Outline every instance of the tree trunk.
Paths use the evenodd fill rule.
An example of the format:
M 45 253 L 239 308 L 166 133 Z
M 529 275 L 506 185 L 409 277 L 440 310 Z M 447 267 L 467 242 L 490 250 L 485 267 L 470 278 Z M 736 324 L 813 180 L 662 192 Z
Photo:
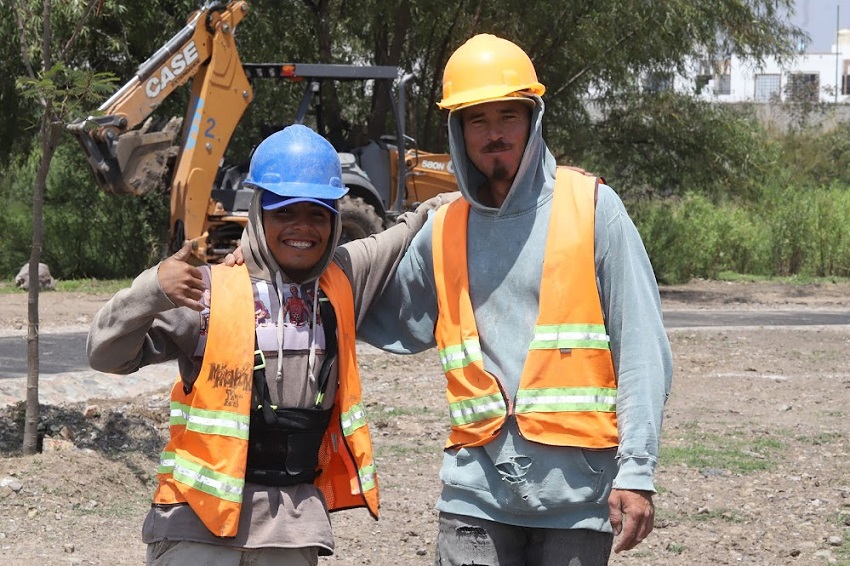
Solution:
M 335 81 L 331 80 L 322 81 L 321 90 L 321 115 L 324 123 L 317 124 L 318 131 L 330 141 L 338 151 L 346 150 L 346 146 L 348 142 L 348 129 L 342 120 L 341 109 Z M 316 25 L 318 50 L 320 61 L 327 63 L 335 63 L 332 56 L 334 39 L 331 29 L 334 19 L 331 15 L 331 3 L 327 0 L 320 0 L 315 3 L 313 8 Z
M 397 4 L 395 13 L 390 17 L 378 13 L 373 24 L 373 41 L 375 56 L 375 64 L 380 65 L 398 66 L 403 52 L 411 21 L 411 16 L 409 2 L 405 0 Z M 367 136 L 371 139 L 377 139 L 380 135 L 391 132 L 395 133 L 395 127 L 387 129 L 387 115 L 392 110 L 393 94 L 393 85 L 389 84 L 387 89 L 382 85 L 376 87 L 373 92 L 372 107 L 368 123 Z M 402 152 L 404 148 L 404 140 L 397 140 L 398 146 Z M 399 119 L 406 119 L 403 115 Z
M 41 130 L 41 157 L 34 184 L 33 199 L 33 230 L 31 256 L 29 263 L 28 316 L 27 348 L 28 364 L 25 423 L 22 452 L 26 455 L 36 454 L 39 450 L 38 434 L 39 414 L 39 296 L 40 289 L 38 269 L 42 253 L 44 233 L 43 216 L 43 206 L 48 172 L 56 147 L 61 125 L 52 118 L 52 107 L 48 101 L 42 119 Z

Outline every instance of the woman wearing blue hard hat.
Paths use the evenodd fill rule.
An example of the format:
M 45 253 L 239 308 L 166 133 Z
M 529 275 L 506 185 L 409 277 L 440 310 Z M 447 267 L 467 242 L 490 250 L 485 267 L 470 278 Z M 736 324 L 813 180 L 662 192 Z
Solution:
M 148 565 L 197 564 L 236 565 L 249 558 L 252 564 L 316 565 L 319 556 L 333 553 L 334 543 L 327 511 L 363 506 L 378 518 L 378 482 L 362 403 L 355 347 L 355 331 L 430 210 L 452 197 L 435 197 L 383 233 L 336 247 L 342 230 L 336 203 L 345 193 L 338 156 L 329 142 L 305 126 L 293 125 L 266 138 L 254 151 L 245 185 L 256 188 L 241 245 L 245 265 L 191 267 L 187 248 L 140 275 L 128 290 L 121 291 L 98 312 L 89 335 L 89 363 L 103 372 L 130 373 L 147 364 L 177 358 L 181 375 L 171 392 L 171 439 L 162 454 L 153 504 L 143 526 L 143 541 L 148 544 Z

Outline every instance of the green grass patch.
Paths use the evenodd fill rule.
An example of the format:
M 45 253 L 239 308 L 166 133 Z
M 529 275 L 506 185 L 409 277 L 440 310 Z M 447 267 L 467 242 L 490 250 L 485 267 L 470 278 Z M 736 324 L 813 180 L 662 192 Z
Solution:
M 440 418 L 444 415 L 444 411 L 439 411 L 426 407 L 419 406 L 413 407 L 401 407 L 393 405 L 392 406 L 376 403 L 375 405 L 371 405 L 366 408 L 367 417 L 371 420 L 384 420 L 396 417 L 406 417 L 408 416 L 417 418 L 432 417 Z
M 422 414 L 424 410 L 392 406 L 384 406 L 378 405 L 367 408 L 367 414 L 371 419 L 382 420 L 396 417 Z
M 78 279 L 76 280 L 58 280 L 56 283 L 56 291 L 63 292 L 74 292 L 88 294 L 113 294 L 122 289 L 129 287 L 134 279 L 120 279 L 108 280 L 86 279 Z M 28 291 L 17 287 L 12 279 L 4 281 L 0 281 L 0 294 L 27 294 Z M 43 291 L 43 293 L 50 293 L 50 290 Z
M 4 281 L 0 281 L 0 294 L 12 294 L 16 293 L 25 294 L 26 292 L 16 287 L 13 280 L 6 280 Z
M 740 515 L 735 510 L 729 509 L 708 510 L 707 512 L 697 513 L 689 515 L 690 519 L 697 522 L 705 522 L 717 520 L 720 520 L 731 523 L 737 523 L 742 522 Z
M 744 474 L 774 469 L 778 462 L 778 457 L 785 447 L 783 441 L 770 437 L 754 437 L 745 431 L 735 431 L 724 434 L 701 432 L 697 423 L 686 423 L 682 428 L 682 436 L 675 440 L 661 445 L 660 462 L 662 466 L 681 465 L 699 469 L 711 468 L 724 470 L 734 473 Z
M 131 518 L 139 515 L 143 513 L 148 504 L 148 498 L 130 498 L 130 499 L 118 501 L 105 505 L 98 505 L 94 506 L 89 503 L 84 503 L 74 510 L 80 516 L 90 515 L 97 516 L 121 518 Z
M 834 556 L 836 560 L 835 564 L 839 566 L 850 566 L 850 538 L 846 535 L 842 536 L 843 541 L 840 547 L 831 547 Z M 838 524 L 841 527 L 842 531 L 847 528 L 845 521 L 849 513 L 839 513 Z
M 850 193 L 841 182 L 811 188 L 776 180 L 763 186 L 760 198 L 748 201 L 726 197 L 719 198 L 693 192 L 668 199 L 648 199 L 632 203 L 628 209 L 641 235 L 659 281 L 667 284 L 684 283 L 693 278 L 716 279 L 792 281 L 801 284 L 847 280 L 850 275 Z M 784 275 L 786 279 L 770 278 Z
M 740 282 L 769 282 L 796 285 L 826 284 L 835 283 L 845 283 L 850 282 L 850 277 L 837 276 L 821 277 L 810 275 L 794 275 L 788 276 L 743 274 L 730 271 L 722 271 L 717 274 L 717 279 L 721 281 Z
M 376 442 L 374 449 L 376 457 L 376 461 L 380 464 L 384 461 L 383 465 L 388 466 L 393 466 L 393 461 L 399 458 L 405 458 L 427 456 L 437 454 L 442 446 L 422 441 L 424 442 L 414 444 L 402 443 L 380 443 Z
M 799 437 L 796 439 L 803 443 L 820 446 L 838 444 L 842 446 L 846 444 L 846 434 L 839 432 L 823 432 L 825 433 L 820 433 L 812 437 Z
M 122 289 L 129 287 L 134 279 L 101 280 L 93 279 L 81 279 L 79 280 L 57 281 L 57 291 L 86 293 L 95 294 L 113 294 Z

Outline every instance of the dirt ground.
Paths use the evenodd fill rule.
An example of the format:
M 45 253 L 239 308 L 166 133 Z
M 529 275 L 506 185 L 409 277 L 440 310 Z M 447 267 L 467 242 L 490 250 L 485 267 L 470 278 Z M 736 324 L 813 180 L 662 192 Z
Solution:
M 674 389 L 666 409 L 661 460 L 657 474 L 656 529 L 636 550 L 611 558 L 614 565 L 712 565 L 716 564 L 793 565 L 850 564 L 850 449 L 847 423 L 850 416 L 850 328 L 844 326 L 675 329 L 669 331 L 675 359 Z M 156 461 L 167 431 L 167 382 L 160 393 L 143 397 L 42 407 L 46 451 L 35 457 L 20 457 L 23 406 L 0 408 L 0 564 L 14 566 L 50 564 L 137 565 L 145 563 L 139 532 L 152 490 Z M 359 509 L 333 515 L 338 554 L 319 563 L 331 565 L 432 565 L 440 452 L 446 430 L 442 379 L 434 352 L 402 357 L 369 351 L 360 357 L 367 409 L 373 430 L 382 496 L 381 521 L 375 522 Z M 850 284 L 793 285 L 699 281 L 662 289 L 663 308 L 680 310 L 845 309 L 850 305 Z M 84 327 L 106 296 L 50 292 L 41 295 L 41 311 L 50 313 L 42 327 Z M 0 331 L 21 330 L 26 322 L 26 294 L 0 294 Z M 86 406 L 95 413 L 84 417 Z

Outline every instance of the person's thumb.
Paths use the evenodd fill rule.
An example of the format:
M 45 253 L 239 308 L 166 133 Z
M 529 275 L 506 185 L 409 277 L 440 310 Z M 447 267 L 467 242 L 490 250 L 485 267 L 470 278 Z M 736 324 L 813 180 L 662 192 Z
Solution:
M 191 258 L 192 254 L 193 245 L 191 241 L 185 240 L 181 248 L 171 256 L 171 258 L 182 262 L 189 263 L 189 259 Z

